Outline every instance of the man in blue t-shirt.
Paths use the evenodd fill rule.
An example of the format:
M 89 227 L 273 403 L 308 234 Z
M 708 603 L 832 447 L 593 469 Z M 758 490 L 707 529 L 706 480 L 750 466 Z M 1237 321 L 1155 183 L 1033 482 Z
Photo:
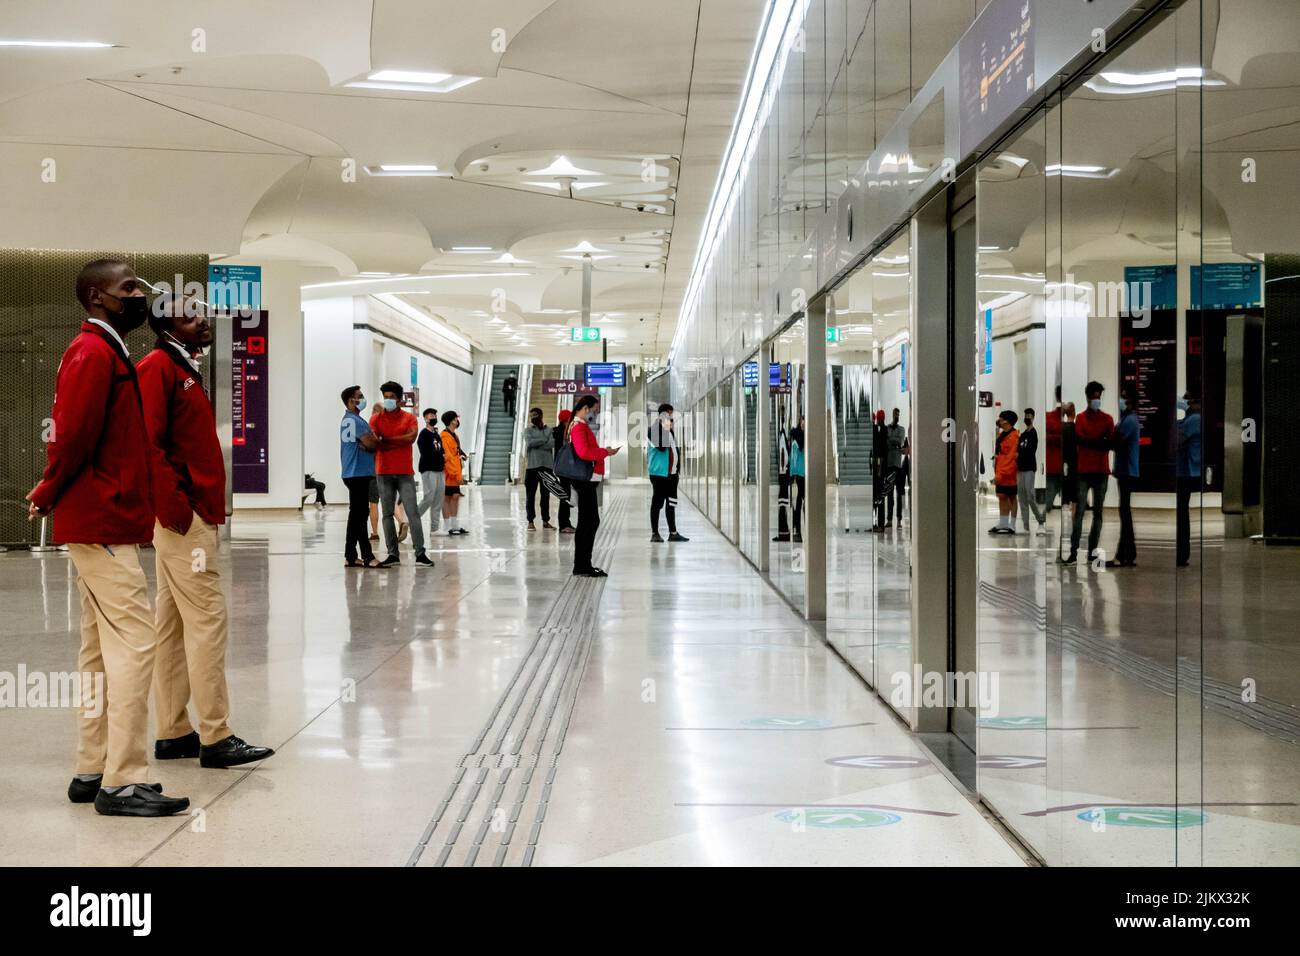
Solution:
M 359 413 L 367 406 L 359 384 L 343 389 L 341 397 L 346 410 L 340 425 L 340 447 L 341 475 L 349 493 L 349 505 L 345 543 L 345 567 L 381 567 L 373 553 L 368 535 L 369 497 L 370 486 L 375 474 L 375 450 L 378 443 L 367 422 Z
M 1108 567 L 1132 567 L 1136 565 L 1136 545 L 1131 503 L 1131 499 L 1139 474 L 1140 421 L 1136 409 L 1136 401 L 1132 389 L 1125 387 L 1121 392 L 1119 400 L 1120 417 L 1115 426 L 1114 439 L 1114 465 L 1112 471 L 1119 487 L 1120 497 L 1119 511 L 1121 528 L 1119 542 L 1114 559 L 1105 562 Z
M 1202 419 L 1200 401 L 1186 394 L 1178 403 L 1178 407 L 1185 415 L 1178 423 L 1177 433 L 1176 536 L 1176 562 L 1178 567 L 1188 567 L 1190 562 L 1190 502 L 1192 495 L 1201 491 L 1202 471 Z

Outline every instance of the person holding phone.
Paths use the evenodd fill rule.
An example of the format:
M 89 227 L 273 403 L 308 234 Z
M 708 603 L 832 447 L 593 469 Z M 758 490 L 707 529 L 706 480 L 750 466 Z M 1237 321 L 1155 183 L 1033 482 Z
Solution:
M 584 395 L 576 401 L 566 438 L 573 446 L 573 453 L 579 461 L 592 463 L 591 480 L 571 479 L 571 486 L 577 495 L 579 515 L 575 538 L 573 576 L 605 577 L 607 572 L 592 565 L 594 541 L 599 525 L 597 494 L 597 478 L 604 475 L 604 460 L 618 452 L 620 447 L 600 447 L 588 422 L 589 418 L 599 414 L 600 402 L 596 395 Z
M 343 389 L 341 396 L 345 412 L 340 424 L 340 445 L 341 477 L 349 493 L 349 506 L 345 537 L 345 568 L 381 568 L 381 563 L 374 555 L 367 532 L 366 523 L 370 506 L 370 489 L 375 480 L 375 451 L 378 447 L 378 441 L 367 422 L 360 414 L 366 407 L 366 400 L 359 384 Z

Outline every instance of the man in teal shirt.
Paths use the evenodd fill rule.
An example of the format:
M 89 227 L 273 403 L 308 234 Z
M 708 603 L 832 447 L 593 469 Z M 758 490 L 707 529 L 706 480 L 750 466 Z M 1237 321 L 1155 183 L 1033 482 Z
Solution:
M 373 553 L 368 536 L 369 488 L 375 474 L 375 451 L 377 441 L 365 419 L 359 414 L 367 405 L 359 384 L 344 389 L 341 395 L 345 410 L 340 426 L 340 447 L 341 475 L 350 495 L 345 542 L 345 566 L 376 568 L 381 566 Z

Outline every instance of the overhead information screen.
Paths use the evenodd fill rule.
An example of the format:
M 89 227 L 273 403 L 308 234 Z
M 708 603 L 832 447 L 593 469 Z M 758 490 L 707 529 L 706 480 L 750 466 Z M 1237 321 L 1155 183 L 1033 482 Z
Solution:
M 961 143 L 963 151 L 970 151 L 1014 112 L 1035 89 L 1033 3 L 1029 0 L 992 0 L 960 41 L 959 54 L 961 81 Z
M 585 384 L 589 387 L 626 387 L 626 363 L 584 363 L 584 376 Z

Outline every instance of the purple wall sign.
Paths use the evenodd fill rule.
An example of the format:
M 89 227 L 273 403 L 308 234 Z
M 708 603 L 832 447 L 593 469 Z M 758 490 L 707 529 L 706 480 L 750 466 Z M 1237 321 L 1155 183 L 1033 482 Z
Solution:
M 263 310 L 247 316 L 232 316 L 232 418 L 233 452 L 233 492 L 241 494 L 264 494 L 269 492 L 269 315 Z

